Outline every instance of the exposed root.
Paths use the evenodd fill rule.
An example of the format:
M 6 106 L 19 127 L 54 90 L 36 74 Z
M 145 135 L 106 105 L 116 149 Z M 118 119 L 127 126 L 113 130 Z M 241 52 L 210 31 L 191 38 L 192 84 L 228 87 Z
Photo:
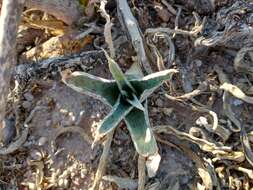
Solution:
M 234 132 L 239 132 L 241 130 L 241 126 L 240 122 L 235 116 L 232 110 L 230 103 L 230 94 L 226 91 L 224 91 L 223 96 L 223 106 L 224 112 L 229 119 L 233 122 L 236 127 L 231 126 L 233 127 L 230 129 Z M 217 73 L 221 84 L 227 83 L 231 83 L 230 82 L 228 78 L 221 68 L 216 65 L 215 68 L 214 68 Z
M 201 139 L 193 136 L 187 133 L 183 132 L 181 132 L 177 130 L 171 126 L 167 125 L 163 125 L 161 126 L 157 126 L 154 128 L 153 129 L 155 132 L 160 133 L 162 132 L 167 134 L 171 134 L 176 136 L 181 139 L 188 140 L 195 144 L 196 144 L 204 151 L 210 152 L 211 153 L 215 155 L 218 154 L 222 154 L 233 151 L 232 150 L 231 147 L 225 146 L 219 146 L 204 139 Z
M 165 94 L 166 97 L 172 100 L 176 100 L 180 101 L 192 99 L 197 96 L 201 94 L 205 91 L 207 90 L 208 86 L 207 82 L 204 82 L 200 84 L 197 89 L 194 90 L 188 93 L 182 94 L 184 95 L 174 97 L 167 94 Z
M 195 109 L 200 112 L 208 113 L 212 118 L 213 123 L 212 126 L 206 125 L 203 126 L 209 131 L 215 133 L 220 136 L 223 140 L 224 143 L 227 140 L 231 134 L 231 132 L 227 129 L 218 124 L 218 117 L 216 113 L 208 109 L 201 107 L 197 107 L 193 106 L 193 109 Z
M 173 35 L 174 34 L 180 34 L 184 35 L 195 36 L 200 32 L 203 30 L 204 25 L 206 21 L 206 17 L 205 16 L 201 23 L 200 22 L 199 17 L 198 19 L 197 13 L 194 13 L 195 21 L 196 19 L 194 28 L 190 31 L 186 31 L 181 29 L 177 29 L 163 28 L 159 27 L 157 28 L 150 28 L 145 31 L 145 34 L 157 33 L 161 32 L 159 33 L 165 33 Z
M 175 24 L 175 28 L 173 29 L 177 30 L 179 27 L 179 23 L 178 25 L 180 15 L 182 11 L 182 9 L 183 8 L 179 7 L 176 15 Z M 174 33 L 173 36 L 173 38 L 177 35 Z
M 174 61 L 175 57 L 175 48 L 174 44 L 171 39 L 170 35 L 166 34 L 168 33 L 160 32 L 156 32 L 158 33 L 155 33 L 152 39 L 153 42 L 156 43 L 158 42 L 158 38 L 164 38 L 166 43 L 167 45 L 168 43 L 169 51 L 169 52 L 167 56 L 168 67 L 170 67 Z M 157 59 L 157 66 L 159 71 L 165 70 L 166 68 L 165 64 L 164 63 L 163 58 L 160 53 L 156 46 L 150 41 L 152 40 L 148 38 L 147 40 L 148 42 L 147 44 L 150 46 Z

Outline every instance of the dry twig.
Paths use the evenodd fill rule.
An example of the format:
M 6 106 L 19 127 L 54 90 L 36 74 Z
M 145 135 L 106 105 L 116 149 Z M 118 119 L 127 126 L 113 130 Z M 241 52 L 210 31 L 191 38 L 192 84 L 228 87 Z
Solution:
M 104 175 L 108 157 L 111 144 L 113 138 L 114 130 L 113 130 L 107 134 L 106 137 L 104 144 L 103 152 L 100 158 L 99 164 L 96 172 L 95 179 L 93 183 L 92 190 L 96 190 L 99 189 L 99 185 L 101 180 L 103 176 Z M 106 13 L 105 8 L 105 6 L 107 2 L 106 0 L 102 0 L 100 5 L 100 9 L 102 13 L 102 16 L 106 18 L 106 24 L 104 30 L 104 34 L 105 40 L 107 44 L 109 47 L 111 56 L 114 58 L 115 56 L 115 50 L 113 44 L 111 32 L 112 23 L 110 21 L 110 16 Z
M 98 168 L 96 173 L 94 182 L 93 183 L 92 190 L 97 190 L 99 189 L 99 185 L 102 178 L 104 174 L 107 162 L 107 159 L 108 157 L 111 144 L 114 132 L 114 130 L 110 132 L 109 132 L 104 143 L 103 153 L 102 153 L 99 163 Z
M 115 58 L 115 51 L 112 39 L 111 29 L 113 25 L 111 22 L 110 16 L 109 15 L 106 11 L 105 8 L 105 4 L 106 6 L 107 2 L 106 0 L 102 0 L 100 4 L 100 8 L 101 14 L 106 20 L 106 23 L 104 27 L 104 34 L 105 40 L 109 47 L 110 52 L 110 56 L 113 58 Z
M 223 102 L 224 110 L 229 119 L 239 128 L 235 131 L 238 132 L 240 132 L 240 138 L 243 149 L 245 156 L 249 163 L 253 166 L 253 153 L 251 149 L 250 144 L 247 133 L 246 132 L 244 128 L 244 126 L 235 116 L 233 112 L 229 100 L 228 102 L 229 93 L 228 95 L 229 92 L 233 94 L 233 96 L 235 92 L 233 91 L 236 91 L 236 97 L 240 97 L 245 99 L 244 93 L 237 87 L 234 90 L 233 87 L 234 87 L 232 84 L 232 89 L 230 89 L 225 86 L 226 87 L 223 95 Z M 231 84 L 229 80 L 226 76 L 226 75 L 222 70 L 222 69 L 217 66 L 216 65 L 215 69 L 218 74 L 220 81 L 223 84 L 229 84 L 230 88 L 231 88 Z M 239 90 L 239 94 L 238 92 Z
M 148 73 L 152 73 L 152 69 L 150 65 L 152 61 L 151 55 L 145 52 L 148 51 L 147 46 L 144 41 L 143 38 L 141 31 L 135 18 L 132 13 L 128 4 L 126 0 L 117 0 L 117 6 L 118 16 L 120 20 L 122 26 L 127 30 L 134 48 L 137 53 L 139 63 L 141 67 L 142 68 Z
M 146 178 L 145 169 L 145 157 L 144 157 L 140 155 L 139 154 L 138 163 L 138 190 L 144 190 L 145 186 L 145 176 Z
M 194 13 L 194 15 L 196 22 L 195 20 L 195 25 L 191 31 L 188 31 L 180 29 L 160 28 L 162 27 L 154 28 L 150 28 L 145 31 L 145 34 L 155 33 L 159 33 L 160 31 L 160 33 L 175 34 L 180 34 L 184 35 L 195 36 L 203 30 L 204 25 L 206 21 L 206 17 L 205 16 L 201 23 L 200 22 L 199 17 L 198 19 L 197 13 Z
M 229 83 L 223 83 L 220 87 L 220 89 L 224 90 L 228 92 L 237 98 L 242 100 L 250 104 L 253 104 L 253 97 L 248 96 L 238 87 Z

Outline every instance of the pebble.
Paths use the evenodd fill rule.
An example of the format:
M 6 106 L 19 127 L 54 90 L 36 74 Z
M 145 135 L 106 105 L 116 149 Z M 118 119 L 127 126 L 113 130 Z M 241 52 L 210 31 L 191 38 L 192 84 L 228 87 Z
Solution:
M 208 125 L 208 123 L 207 118 L 206 118 L 202 116 L 201 116 L 196 120 L 196 124 L 199 126 L 204 126 Z
M 59 187 L 64 188 L 68 188 L 69 186 L 69 180 L 66 178 L 60 178 L 58 182 Z
M 80 178 L 76 178 L 72 181 L 73 183 L 74 184 L 77 186 L 80 186 Z
M 37 150 L 33 149 L 30 153 L 31 160 L 40 161 L 43 157 L 41 153 L 42 152 L 40 152 Z
M 28 92 L 24 94 L 25 99 L 28 101 L 32 101 L 34 98 L 34 97 L 31 92 Z
M 52 124 L 52 120 L 47 120 L 46 123 L 46 127 L 50 127 Z
M 88 172 L 87 173 L 87 169 L 81 169 L 80 173 L 81 175 L 82 180 L 84 178 L 85 178 Z
M 40 137 L 38 141 L 38 146 L 44 146 L 46 144 L 47 140 L 47 138 L 45 137 Z
M 22 104 L 23 108 L 27 109 L 31 108 L 32 104 L 30 101 L 24 101 Z
M 241 106 L 239 105 L 243 104 L 243 101 L 239 100 L 240 99 L 236 99 L 233 101 L 233 105 L 237 106 Z
M 170 116 L 171 116 L 171 115 L 173 112 L 173 108 L 163 108 L 163 111 L 165 115 Z
M 29 190 L 36 190 L 37 189 L 37 185 L 33 183 L 29 182 L 28 183 Z
M 197 67 L 201 67 L 202 65 L 202 61 L 200 60 L 196 60 L 194 61 L 197 66 Z
M 159 97 L 156 101 L 156 105 L 160 107 L 163 107 L 163 102 Z

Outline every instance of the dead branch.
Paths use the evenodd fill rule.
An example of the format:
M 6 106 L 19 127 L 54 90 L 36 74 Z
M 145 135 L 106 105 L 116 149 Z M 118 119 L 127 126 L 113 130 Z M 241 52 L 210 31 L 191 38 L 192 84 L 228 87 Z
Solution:
M 111 144 L 114 132 L 114 130 L 112 131 L 106 135 L 106 139 L 104 143 L 104 147 L 103 152 L 100 159 L 97 171 L 95 177 L 95 179 L 93 185 L 91 189 L 94 190 L 98 190 L 99 188 L 100 182 L 104 174 L 107 162 L 108 157 Z
M 76 22 L 81 18 L 82 14 L 81 6 L 77 0 L 71 1 L 73 0 L 28 0 L 25 2 L 25 6 L 29 8 L 33 8 L 41 10 L 56 17 L 56 18 L 61 20 L 66 23 L 66 24 L 71 25 Z
M 193 14 L 195 18 L 195 25 L 192 29 L 191 31 L 188 31 L 180 29 L 175 29 L 159 27 L 155 28 L 148 28 L 145 32 L 145 34 L 160 33 L 166 33 L 170 35 L 171 34 L 177 34 L 193 36 L 197 36 L 203 29 L 206 22 L 206 18 L 205 16 L 201 22 L 198 15 L 196 14 L 198 13 L 193 13 Z
M 4 117 L 5 117 L 5 113 L 7 97 L 9 90 L 11 72 L 12 68 L 16 65 L 16 51 L 15 53 L 16 45 L 16 40 L 17 30 L 20 19 L 20 18 L 22 11 L 24 0 L 4 0 L 2 6 L 2 8 L 0 20 L 0 29 L 1 27 L 0 34 L 0 82 L 0 122 L 2 122 Z
M 145 186 L 145 176 L 146 178 L 145 169 L 145 157 L 144 157 L 140 155 L 139 154 L 138 163 L 138 190 L 144 190 Z
M 152 73 L 152 70 L 150 64 L 152 62 L 151 55 L 147 54 L 147 46 L 144 42 L 142 34 L 137 22 L 131 11 L 131 10 L 126 0 L 117 0 L 117 6 L 118 16 L 120 20 L 122 26 L 125 28 L 129 35 L 134 48 L 137 53 L 138 59 L 138 61 L 141 67 L 142 68 L 148 73 Z

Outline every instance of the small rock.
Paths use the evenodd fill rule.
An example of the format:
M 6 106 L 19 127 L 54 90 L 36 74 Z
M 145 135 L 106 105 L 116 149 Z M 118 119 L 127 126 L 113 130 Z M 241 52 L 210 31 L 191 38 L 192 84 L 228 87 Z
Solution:
M 64 188 L 68 188 L 69 186 L 69 180 L 66 178 L 60 178 L 58 182 L 59 187 Z
M 87 169 L 81 169 L 81 172 L 80 170 L 81 177 L 82 179 L 85 178 L 86 174 L 87 176 Z
M 76 173 L 75 172 L 71 172 L 70 175 L 71 179 L 73 179 L 76 175 Z
M 51 120 L 47 120 L 46 123 L 46 127 L 50 127 L 52 125 L 52 121 Z
M 156 105 L 160 107 L 163 107 L 163 102 L 159 97 L 156 101 Z
M 206 118 L 202 116 L 200 117 L 196 120 L 196 124 L 199 126 L 204 126 L 208 125 L 208 123 L 207 118 Z
M 40 161 L 43 157 L 43 156 L 40 151 L 33 149 L 32 151 L 31 149 L 30 156 L 31 160 Z
M 169 11 L 162 6 L 163 5 L 157 4 L 158 5 L 154 6 L 155 10 L 156 10 L 159 17 L 163 22 L 168 22 L 171 17 L 172 17 L 171 13 L 169 13 Z
M 163 111 L 165 115 L 170 116 L 171 116 L 172 112 L 173 112 L 173 108 L 163 108 Z
M 76 178 L 72 181 L 73 183 L 74 184 L 77 186 L 80 186 L 80 178 Z
M 32 101 L 34 98 L 34 97 L 31 92 L 28 92 L 24 94 L 25 99 L 28 101 Z
M 32 104 L 30 101 L 24 101 L 22 104 L 23 108 L 27 109 L 31 108 Z
M 40 138 L 39 138 L 38 142 L 38 146 L 44 146 L 46 144 L 47 140 L 47 138 L 46 137 L 42 137 Z
M 29 188 L 29 190 L 36 190 L 37 189 L 37 185 L 33 183 L 29 182 L 27 184 Z
M 197 67 L 201 67 L 203 63 L 202 62 L 201 60 L 195 60 L 195 63 Z
M 239 106 L 239 105 L 243 104 L 243 101 L 239 100 L 240 99 L 235 99 L 233 102 L 234 107 L 235 106 Z

